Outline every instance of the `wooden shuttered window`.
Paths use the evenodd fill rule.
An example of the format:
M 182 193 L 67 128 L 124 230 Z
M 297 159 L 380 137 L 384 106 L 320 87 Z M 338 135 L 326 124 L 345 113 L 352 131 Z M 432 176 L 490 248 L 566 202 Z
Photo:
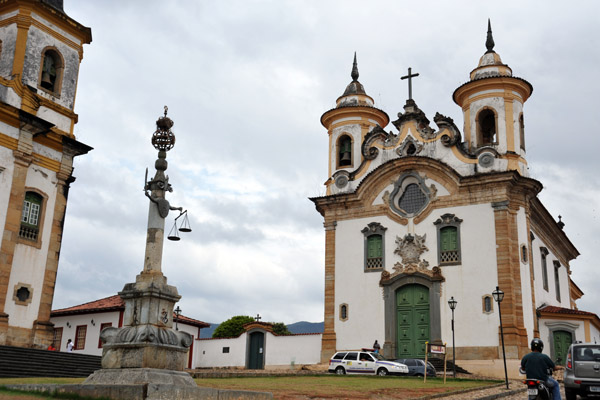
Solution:
M 383 239 L 381 235 L 370 235 L 367 239 L 367 269 L 383 268 Z
M 76 331 L 75 341 L 74 348 L 76 350 L 83 350 L 85 347 L 85 343 L 87 331 L 87 325 L 83 325 L 81 326 L 77 326 Z
M 448 226 L 440 229 L 440 260 L 442 264 L 447 263 L 455 263 L 460 261 L 460 255 L 458 245 L 458 231 L 457 227 L 452 226 Z

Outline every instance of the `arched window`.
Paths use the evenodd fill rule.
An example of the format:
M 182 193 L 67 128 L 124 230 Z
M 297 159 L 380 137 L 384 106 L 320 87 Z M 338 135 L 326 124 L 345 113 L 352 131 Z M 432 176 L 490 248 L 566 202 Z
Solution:
M 496 114 L 490 109 L 484 109 L 479 113 L 478 118 L 477 124 L 478 128 L 478 136 L 479 142 L 481 146 L 491 145 L 497 142 L 496 137 Z
M 548 284 L 547 260 L 547 256 L 549 253 L 546 247 L 540 247 L 541 259 L 542 278 L 543 282 L 543 286 L 544 290 L 549 291 Z
M 350 137 L 346 135 L 342 135 L 338 141 L 338 167 L 352 166 L 352 141 Z
M 40 87 L 54 94 L 59 94 L 62 81 L 63 63 L 62 58 L 56 50 L 49 48 L 42 53 L 41 68 L 39 84 Z
M 344 321 L 348 320 L 348 305 L 345 303 L 344 303 L 340 305 L 339 312 L 339 316 L 340 320 Z
M 493 310 L 493 305 L 492 296 L 488 295 L 484 295 L 482 299 L 482 308 L 484 313 L 491 313 Z
M 520 143 L 520 148 L 524 150 L 525 150 L 525 144 L 524 125 L 524 118 L 522 112 L 519 117 L 519 123 Z
M 23 207 L 19 237 L 33 241 L 37 241 L 39 233 L 43 198 L 42 196 L 34 192 L 26 192 Z

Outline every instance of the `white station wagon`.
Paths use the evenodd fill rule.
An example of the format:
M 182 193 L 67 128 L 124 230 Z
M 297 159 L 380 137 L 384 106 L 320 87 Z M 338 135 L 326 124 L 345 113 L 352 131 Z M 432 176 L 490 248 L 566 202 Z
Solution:
M 409 373 L 408 367 L 404 364 L 392 361 L 385 360 L 380 354 L 367 351 L 349 351 L 347 352 L 338 352 L 329 360 L 329 372 L 340 375 L 349 374 L 376 374 L 381 376 L 390 375 L 404 375 Z

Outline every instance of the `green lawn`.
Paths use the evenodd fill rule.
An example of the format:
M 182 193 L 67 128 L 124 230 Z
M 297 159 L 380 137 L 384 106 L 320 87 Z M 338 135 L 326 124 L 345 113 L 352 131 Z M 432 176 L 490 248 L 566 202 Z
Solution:
M 196 379 L 198 386 L 227 389 L 261 391 L 273 393 L 276 399 L 290 399 L 306 397 L 331 398 L 348 398 L 363 399 L 383 397 L 394 399 L 405 399 L 416 398 L 431 394 L 459 391 L 484 387 L 498 384 L 500 381 L 491 381 L 456 379 L 448 379 L 444 385 L 442 378 L 430 378 L 424 383 L 422 378 L 402 377 L 396 377 L 319 375 L 320 376 L 261 377 L 220 378 Z
M 275 399 L 290 400 L 301 398 L 344 399 L 374 399 L 378 398 L 399 399 L 414 399 L 428 395 L 474 389 L 498 384 L 500 381 L 490 381 L 459 379 L 448 379 L 444 385 L 442 378 L 429 378 L 425 384 L 422 378 L 402 377 L 352 376 L 319 375 L 315 376 L 256 377 L 220 378 L 196 379 L 198 386 L 225 389 L 259 391 L 273 393 Z M 0 378 L 0 386 L 10 384 L 43 383 L 52 384 L 71 384 L 83 382 L 84 378 Z M 7 392 L 0 389 L 0 400 L 12 398 L 3 396 Z M 35 397 L 23 397 L 23 399 L 32 399 Z

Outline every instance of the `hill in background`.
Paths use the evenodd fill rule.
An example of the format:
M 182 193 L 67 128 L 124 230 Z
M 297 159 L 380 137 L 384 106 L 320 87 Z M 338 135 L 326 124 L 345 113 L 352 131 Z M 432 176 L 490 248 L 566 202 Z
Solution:
M 322 333 L 324 324 L 325 323 L 321 322 L 314 323 L 303 321 L 298 322 L 287 325 L 289 331 L 295 334 L 306 333 Z M 200 338 L 211 338 L 214 331 L 219 324 L 210 323 L 210 327 L 201 329 L 200 334 Z

